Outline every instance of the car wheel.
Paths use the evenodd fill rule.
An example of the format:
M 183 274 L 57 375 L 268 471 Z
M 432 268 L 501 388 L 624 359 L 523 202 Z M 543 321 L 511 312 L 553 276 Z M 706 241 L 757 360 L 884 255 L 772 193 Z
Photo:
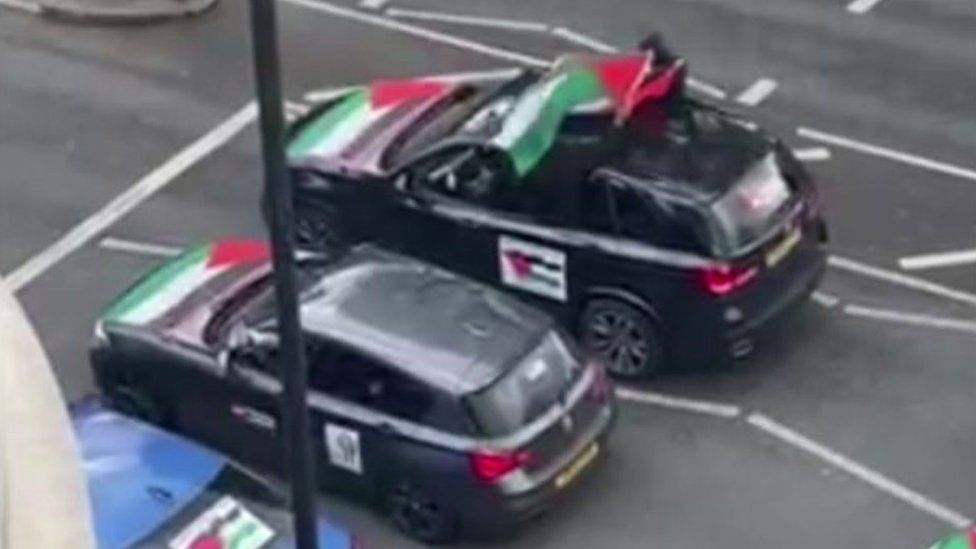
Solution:
M 597 299 L 588 305 L 583 315 L 581 325 L 581 339 L 586 347 L 604 358 L 609 373 L 617 378 L 626 379 L 635 379 L 649 376 L 661 372 L 665 367 L 665 358 L 664 345 L 658 329 L 645 313 L 634 307 L 616 300 L 606 299 Z
M 394 485 L 390 490 L 387 497 L 388 512 L 391 520 L 396 527 L 406 534 L 425 543 L 441 543 L 452 541 L 456 534 L 456 527 L 457 521 L 451 510 L 430 496 L 424 489 L 410 482 L 401 482 Z

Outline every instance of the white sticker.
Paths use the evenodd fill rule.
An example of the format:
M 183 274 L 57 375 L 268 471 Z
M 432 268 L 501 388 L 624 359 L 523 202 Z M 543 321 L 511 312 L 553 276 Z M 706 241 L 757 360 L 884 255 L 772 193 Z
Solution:
M 327 423 L 325 427 L 325 438 L 329 460 L 332 465 L 348 470 L 357 474 L 362 474 L 363 470 L 360 440 L 360 436 L 357 431 L 333 424 Z
M 274 537 L 275 531 L 230 496 L 224 496 L 213 505 L 196 518 L 169 542 L 168 549 L 192 549 L 196 547 L 232 547 L 236 549 L 261 549 Z
M 499 237 L 498 252 L 502 281 L 506 285 L 562 301 L 567 300 L 566 277 L 566 257 L 563 251 L 504 236 Z

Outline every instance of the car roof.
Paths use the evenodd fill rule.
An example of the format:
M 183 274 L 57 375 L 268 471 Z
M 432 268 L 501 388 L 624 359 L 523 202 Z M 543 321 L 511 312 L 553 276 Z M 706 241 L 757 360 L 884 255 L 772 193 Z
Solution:
M 323 276 L 320 282 L 304 294 L 301 307 L 302 324 L 307 332 L 332 340 L 378 359 L 415 379 L 453 394 L 463 394 L 478 390 L 491 383 L 528 352 L 552 326 L 552 321 L 544 314 L 500 292 L 421 262 L 369 246 L 360 246 L 350 252 Z

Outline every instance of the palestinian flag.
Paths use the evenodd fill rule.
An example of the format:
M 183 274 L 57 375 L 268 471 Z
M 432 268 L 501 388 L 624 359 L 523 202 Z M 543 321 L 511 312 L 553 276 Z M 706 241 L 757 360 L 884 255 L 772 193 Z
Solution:
M 640 102 L 663 96 L 671 89 L 679 75 L 678 65 L 657 76 L 651 76 L 652 58 L 645 54 L 623 56 L 571 56 L 562 58 L 548 75 L 521 98 L 507 118 L 500 133 L 493 140 L 493 144 L 509 152 L 518 174 L 523 175 L 535 167 L 552 146 L 564 119 L 573 111 L 611 108 L 617 122 L 622 121 Z
M 432 80 L 414 79 L 416 80 L 384 81 L 355 89 L 305 127 L 300 132 L 288 146 L 287 152 L 289 157 L 293 159 L 309 156 L 328 156 L 338 154 L 365 131 L 391 110 L 408 102 L 430 99 L 443 95 L 453 87 L 449 84 Z
M 966 532 L 958 534 L 945 539 L 935 544 L 931 549 L 976 549 L 976 528 L 971 528 Z
M 160 267 L 148 275 L 111 306 L 104 316 L 105 320 L 135 325 L 144 324 L 156 318 L 185 299 L 194 291 L 229 269 L 243 264 L 266 261 L 269 257 L 269 248 L 264 242 L 227 240 L 194 248 Z

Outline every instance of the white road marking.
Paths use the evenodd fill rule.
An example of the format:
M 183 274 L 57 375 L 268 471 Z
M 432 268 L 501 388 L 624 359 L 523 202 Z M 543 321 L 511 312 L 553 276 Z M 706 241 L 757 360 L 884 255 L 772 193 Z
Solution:
M 99 242 L 98 247 L 105 249 L 115 251 L 158 257 L 174 257 L 180 254 L 183 250 L 177 247 L 134 241 L 110 237 L 106 237 Z
M 970 180 L 976 182 L 976 170 L 971 169 L 925 158 L 920 156 L 870 144 L 809 128 L 801 127 L 797 129 L 797 134 L 806 138 L 846 148 L 867 154 L 885 158 L 937 172 Z
M 403 33 L 436 42 L 482 54 L 488 56 L 539 68 L 549 67 L 551 63 L 547 60 L 506 49 L 492 46 L 423 27 L 377 15 L 363 13 L 354 9 L 339 6 L 323 0 L 279 0 L 283 2 L 359 22 Z
M 364 9 L 375 10 L 379 10 L 383 8 L 390 0 L 361 0 L 360 7 Z
M 860 306 L 860 305 L 849 304 L 844 306 L 843 312 L 851 316 L 902 324 L 963 332 L 976 334 L 976 322 L 919 314 Z
M 866 13 L 878 4 L 882 0 L 853 0 L 847 5 L 846 10 L 851 13 L 860 14 Z
M 19 0 L 0 0 L 0 6 L 26 12 L 35 15 L 41 14 L 42 9 L 40 5 L 36 3 Z
M 840 303 L 840 299 L 838 297 L 822 292 L 818 290 L 813 292 L 811 295 L 811 300 L 818 304 L 827 308 L 831 308 L 836 306 Z
M 775 80 L 768 78 L 761 78 L 757 80 L 736 97 L 735 101 L 740 104 L 747 106 L 754 107 L 760 104 L 772 94 L 779 85 Z
M 551 31 L 554 36 L 561 38 L 567 41 L 584 47 L 600 53 L 617 53 L 618 48 L 594 38 L 565 27 L 556 27 Z
M 797 159 L 805 162 L 824 161 L 831 159 L 831 152 L 828 148 L 822 147 L 811 147 L 813 148 L 794 149 L 793 152 Z
M 473 26 L 540 33 L 549 32 L 549 26 L 543 23 L 490 17 L 486 17 L 408 9 L 390 8 L 385 13 L 391 17 L 450 23 Z
M 310 107 L 304 104 L 298 102 L 292 101 L 285 101 L 285 108 L 287 112 L 293 113 L 299 116 L 302 116 L 308 113 L 310 109 Z
M 972 524 L 971 519 L 908 488 L 885 476 L 791 429 L 760 413 L 750 413 L 745 420 L 754 427 L 837 468 L 877 489 L 906 503 L 911 506 L 948 524 L 954 528 L 963 529 Z
M 689 399 L 653 392 L 635 390 L 618 386 L 615 393 L 619 399 L 633 402 L 700 414 L 729 419 L 739 417 L 742 413 L 740 408 L 734 405 Z
M 226 143 L 252 122 L 256 118 L 257 108 L 253 102 L 249 102 L 226 120 L 189 145 L 141 179 L 92 215 L 76 226 L 50 246 L 33 257 L 10 274 L 7 279 L 10 288 L 17 292 L 48 269 L 86 243 L 172 181 L 196 163 Z
M 833 255 L 828 258 L 828 262 L 831 267 L 884 281 L 966 304 L 976 306 L 976 295 L 901 273 L 884 269 L 870 265 L 848 258 Z
M 972 263 L 976 263 L 976 249 L 968 250 L 954 251 L 905 257 L 899 259 L 899 266 L 905 270 L 917 270 L 946 267 L 958 266 Z
M 718 100 L 723 100 L 727 98 L 728 94 L 724 90 L 717 86 L 689 76 L 687 79 L 687 85 L 691 88 L 703 94 Z

